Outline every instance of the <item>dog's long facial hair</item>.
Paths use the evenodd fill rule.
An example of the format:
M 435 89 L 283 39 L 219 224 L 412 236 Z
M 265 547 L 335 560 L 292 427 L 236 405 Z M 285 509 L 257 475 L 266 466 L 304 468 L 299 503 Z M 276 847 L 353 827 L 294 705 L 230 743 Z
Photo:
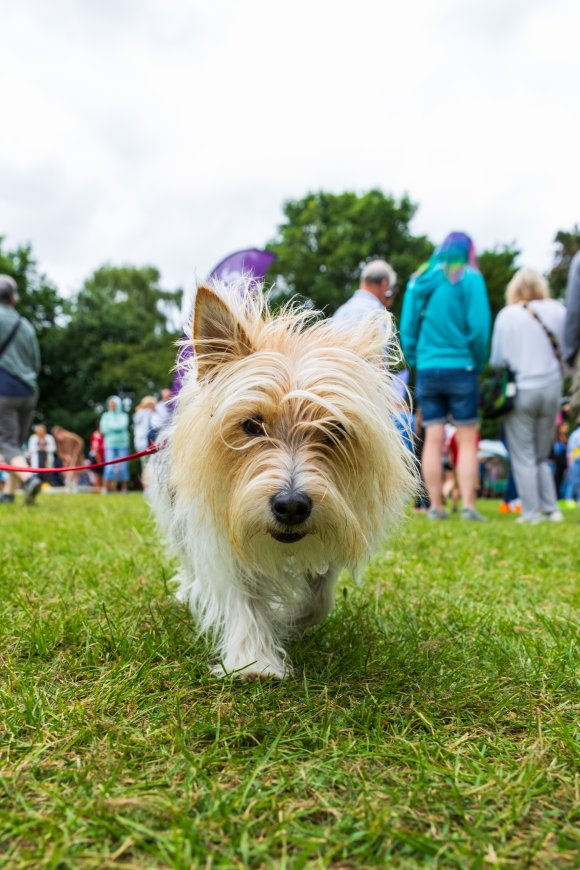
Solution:
M 393 421 L 397 399 L 391 383 L 385 346 L 398 353 L 389 313 L 379 311 L 349 332 L 302 309 L 287 308 L 274 317 L 261 296 L 243 283 L 234 289 L 201 287 L 197 291 L 193 324 L 194 360 L 182 389 L 172 426 L 164 433 L 165 445 L 155 459 L 152 480 L 152 499 L 159 519 L 181 561 L 179 597 L 188 603 L 201 629 L 214 637 L 221 673 L 237 672 L 244 677 L 281 677 L 291 670 L 284 647 L 293 633 L 326 617 L 332 606 L 335 581 L 343 566 L 355 574 L 387 532 L 400 518 L 404 505 L 417 483 L 414 463 Z

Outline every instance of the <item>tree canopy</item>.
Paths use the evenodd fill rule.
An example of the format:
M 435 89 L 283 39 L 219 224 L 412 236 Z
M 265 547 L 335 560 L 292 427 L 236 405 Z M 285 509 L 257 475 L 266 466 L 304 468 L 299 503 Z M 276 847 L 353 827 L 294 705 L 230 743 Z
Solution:
M 295 295 L 310 299 L 316 307 L 331 315 L 358 287 L 362 265 L 375 257 L 386 259 L 398 273 L 398 287 L 403 290 L 412 273 L 431 256 L 435 246 L 427 237 L 413 234 L 409 227 L 418 207 L 405 195 L 398 201 L 377 189 L 361 195 L 351 192 L 336 194 L 321 191 L 284 203 L 285 220 L 278 228 L 277 236 L 267 246 L 277 257 L 271 271 L 279 294 L 284 298 Z M 493 315 L 504 305 L 505 287 L 517 269 L 516 261 L 520 253 L 514 243 L 481 252 L 478 263 L 487 284 Z M 399 313 L 402 296 L 401 292 L 393 309 L 395 316 Z
M 121 393 L 137 401 L 145 394 L 154 393 L 169 384 L 176 355 L 175 341 L 179 335 L 168 321 L 168 316 L 180 300 L 181 290 L 169 291 L 161 288 L 159 271 L 153 267 L 115 266 L 105 265 L 95 271 L 84 283 L 77 295 L 70 299 L 63 299 L 54 286 L 38 270 L 29 245 L 7 251 L 0 241 L 0 273 L 13 275 L 19 287 L 19 311 L 32 322 L 37 332 L 41 351 L 42 367 L 39 379 L 40 396 L 38 415 L 50 426 L 58 424 L 77 432 L 87 438 L 108 395 Z
M 520 252 L 513 243 L 510 245 L 506 245 L 489 250 L 485 250 L 478 256 L 478 264 L 486 283 L 493 320 L 505 303 L 505 293 L 507 285 L 517 270 L 516 260 L 520 256 Z
M 96 270 L 84 283 L 77 297 L 72 301 L 70 318 L 60 334 L 54 337 L 59 346 L 58 381 L 59 387 L 50 404 L 43 402 L 42 408 L 53 420 L 57 415 L 63 426 L 69 425 L 84 434 L 93 426 L 98 408 L 110 394 L 126 395 L 137 402 L 143 395 L 156 392 L 168 384 L 176 354 L 175 341 L 178 336 L 167 324 L 167 308 L 176 305 L 180 297 L 180 291 L 168 291 L 161 288 L 159 271 L 152 267 L 112 266 L 106 265 Z
M 56 287 L 48 280 L 46 276 L 38 271 L 37 263 L 33 257 L 30 245 L 21 245 L 12 250 L 7 249 L 4 242 L 4 238 L 0 235 L 0 274 L 7 274 L 14 278 L 18 286 L 19 298 L 19 311 L 34 324 L 36 330 L 40 337 L 55 326 L 67 309 L 67 302 L 60 296 Z
M 361 195 L 351 192 L 336 194 L 321 191 L 284 203 L 285 222 L 279 226 L 277 234 L 267 247 L 277 257 L 270 274 L 276 279 L 279 292 L 285 297 L 296 295 L 310 299 L 315 307 L 330 315 L 351 295 L 358 285 L 361 267 L 372 258 L 379 257 L 389 261 L 398 274 L 399 287 L 403 287 L 412 273 L 432 253 L 433 245 L 425 236 L 414 236 L 409 225 L 418 207 L 405 195 L 399 200 L 375 189 Z
M 554 260 L 548 278 L 553 295 L 557 298 L 564 298 L 567 284 L 567 279 L 571 261 L 573 257 L 580 249 L 580 225 L 576 224 L 570 231 L 560 230 L 557 232 L 554 240 L 555 246 Z

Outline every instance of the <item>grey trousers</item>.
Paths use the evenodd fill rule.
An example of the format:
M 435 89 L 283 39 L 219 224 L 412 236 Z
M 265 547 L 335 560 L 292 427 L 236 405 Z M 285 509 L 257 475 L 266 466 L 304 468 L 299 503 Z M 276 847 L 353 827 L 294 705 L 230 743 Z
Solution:
M 580 425 L 580 351 L 578 351 L 575 358 L 573 373 L 573 377 L 571 389 L 570 416 L 574 425 Z
M 522 503 L 522 516 L 528 518 L 539 516 L 542 512 L 550 513 L 557 509 L 557 497 L 553 475 L 548 460 L 555 434 L 555 423 L 561 397 L 562 384 L 559 378 L 544 388 L 519 390 L 516 398 L 515 409 L 505 418 L 505 427 L 513 472 L 519 496 Z
M 19 398 L 0 396 L 0 454 L 5 462 L 9 462 L 16 457 L 23 454 L 23 443 L 28 440 L 37 400 L 36 394 L 31 396 Z

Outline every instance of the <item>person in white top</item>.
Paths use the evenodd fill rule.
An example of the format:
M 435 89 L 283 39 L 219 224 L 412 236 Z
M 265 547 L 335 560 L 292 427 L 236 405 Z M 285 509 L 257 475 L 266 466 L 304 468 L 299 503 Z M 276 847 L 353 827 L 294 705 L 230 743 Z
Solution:
M 507 363 L 515 372 L 517 392 L 514 409 L 505 417 L 505 426 L 513 472 L 522 506 L 522 514 L 518 522 L 562 521 L 563 517 L 557 506 L 555 485 L 548 459 L 553 441 L 555 424 L 562 393 L 562 366 L 561 359 L 566 311 L 561 303 L 550 298 L 546 280 L 531 268 L 525 268 L 518 271 L 508 286 L 506 293 L 506 305 L 498 314 L 493 328 L 490 366 L 497 367 Z
M 161 427 L 161 421 L 156 409 L 157 403 L 155 397 L 151 396 L 145 396 L 141 400 L 136 409 L 133 419 L 133 426 L 134 444 L 136 452 L 140 452 L 146 450 L 150 445 L 150 441 L 151 435 Z M 144 491 L 147 489 L 146 469 L 149 457 L 141 457 L 141 483 Z
M 159 421 L 159 425 L 162 426 L 169 422 L 172 413 L 170 405 L 171 395 L 171 388 L 166 387 L 161 390 L 160 400 L 156 404 L 156 411 Z
M 31 435 L 28 442 L 28 457 L 32 467 L 53 468 L 56 454 L 56 442 L 52 435 L 48 434 L 45 425 L 39 424 L 34 427 L 34 434 Z
M 346 327 L 357 324 L 370 311 L 387 309 L 391 307 L 396 297 L 396 274 L 392 267 L 386 261 L 378 259 L 367 263 L 361 272 L 361 285 L 346 303 L 339 307 L 332 317 L 334 321 Z
M 331 319 L 342 328 L 348 329 L 357 325 L 369 313 L 377 310 L 384 311 L 392 306 L 398 292 L 396 287 L 397 275 L 389 263 L 381 259 L 376 259 L 366 264 L 361 273 L 361 284 L 348 301 L 338 308 Z M 395 422 L 405 443 L 411 448 L 410 440 L 412 427 L 411 411 L 407 401 L 408 392 L 407 387 L 409 370 L 402 370 L 397 373 L 395 382 L 399 400 L 394 417 Z M 388 342 L 384 350 L 388 352 Z

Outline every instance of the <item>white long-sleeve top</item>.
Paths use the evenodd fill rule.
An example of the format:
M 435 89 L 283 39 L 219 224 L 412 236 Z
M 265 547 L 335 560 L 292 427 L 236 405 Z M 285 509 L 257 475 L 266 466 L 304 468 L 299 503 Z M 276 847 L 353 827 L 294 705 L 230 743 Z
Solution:
M 385 310 L 383 305 L 378 298 L 368 291 L 360 287 L 350 299 L 338 308 L 332 317 L 333 321 L 346 328 L 358 325 L 362 319 L 372 311 L 381 310 Z
M 54 467 L 54 461 L 56 453 L 56 442 L 52 435 L 47 433 L 42 441 L 37 434 L 31 435 L 28 442 L 28 454 L 30 461 L 32 467 L 40 467 L 40 453 L 44 451 L 45 457 L 45 462 L 44 467 L 50 468 Z
M 515 371 L 517 387 L 521 389 L 542 389 L 560 376 L 561 369 L 550 341 L 541 326 L 528 310 L 519 302 L 505 306 L 499 313 L 493 327 L 490 366 L 496 367 L 506 363 Z M 566 309 L 559 301 L 551 299 L 542 299 L 529 302 L 529 308 L 534 310 L 542 321 L 556 337 L 561 349 L 563 344 Z
M 139 408 L 135 413 L 133 417 L 134 433 L 134 443 L 136 451 L 141 451 L 149 448 L 149 434 L 152 430 L 160 428 L 161 421 L 156 411 L 148 408 Z

